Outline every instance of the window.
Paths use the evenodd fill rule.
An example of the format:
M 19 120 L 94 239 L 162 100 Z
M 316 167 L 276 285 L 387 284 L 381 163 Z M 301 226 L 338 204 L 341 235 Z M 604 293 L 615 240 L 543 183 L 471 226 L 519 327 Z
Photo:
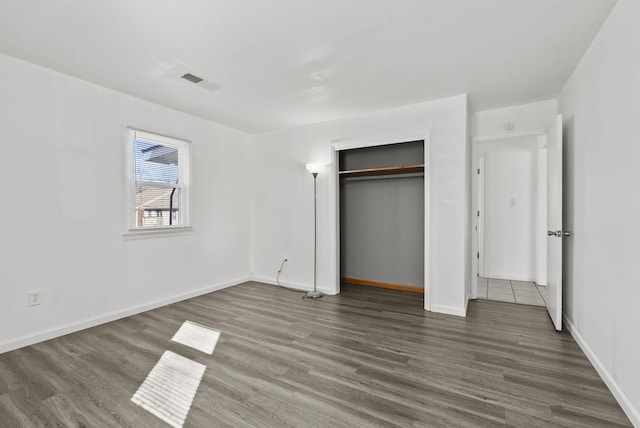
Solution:
M 148 230 L 163 230 L 190 227 L 189 206 L 190 202 L 189 179 L 189 153 L 190 143 L 187 141 L 130 128 L 128 132 L 127 157 L 128 166 L 127 171 L 128 192 L 127 199 L 127 222 L 129 231 Z

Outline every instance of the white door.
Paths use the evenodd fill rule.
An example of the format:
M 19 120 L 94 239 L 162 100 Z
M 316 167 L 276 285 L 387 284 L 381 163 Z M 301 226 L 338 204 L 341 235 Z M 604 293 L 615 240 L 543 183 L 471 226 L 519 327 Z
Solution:
M 562 115 L 558 115 L 549 131 L 547 146 L 547 226 L 548 230 L 547 243 L 547 295 L 546 300 L 548 312 L 557 331 L 562 331 L 562 238 L 569 233 L 563 231 L 562 218 L 562 189 L 563 185 L 562 174 L 562 154 L 563 150 L 562 131 Z

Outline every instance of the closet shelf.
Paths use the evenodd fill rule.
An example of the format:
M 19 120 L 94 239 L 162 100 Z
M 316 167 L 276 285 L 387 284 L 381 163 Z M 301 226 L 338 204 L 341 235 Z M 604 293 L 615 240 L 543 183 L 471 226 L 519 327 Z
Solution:
M 424 164 L 417 165 L 412 165 L 388 167 L 373 168 L 352 170 L 340 171 L 339 172 L 340 177 L 354 177 L 373 176 L 388 175 L 407 174 L 424 172 Z

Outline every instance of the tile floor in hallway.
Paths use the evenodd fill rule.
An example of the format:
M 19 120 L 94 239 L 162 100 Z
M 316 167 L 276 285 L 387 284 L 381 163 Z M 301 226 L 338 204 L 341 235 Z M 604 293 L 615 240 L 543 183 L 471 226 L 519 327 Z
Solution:
M 546 306 L 546 287 L 536 285 L 534 282 L 486 278 L 478 277 L 478 288 L 477 295 L 479 299 L 499 301 L 539 306 Z

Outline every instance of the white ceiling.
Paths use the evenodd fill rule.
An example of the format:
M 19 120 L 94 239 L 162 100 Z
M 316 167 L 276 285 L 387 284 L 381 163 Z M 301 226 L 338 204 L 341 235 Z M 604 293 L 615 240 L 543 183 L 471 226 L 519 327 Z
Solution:
M 474 111 L 556 97 L 617 0 L 53 0 L 0 0 L 0 52 L 185 112 L 252 133 L 306 124 L 460 94 L 467 92 Z M 176 77 L 187 72 L 206 78 L 208 89 Z

